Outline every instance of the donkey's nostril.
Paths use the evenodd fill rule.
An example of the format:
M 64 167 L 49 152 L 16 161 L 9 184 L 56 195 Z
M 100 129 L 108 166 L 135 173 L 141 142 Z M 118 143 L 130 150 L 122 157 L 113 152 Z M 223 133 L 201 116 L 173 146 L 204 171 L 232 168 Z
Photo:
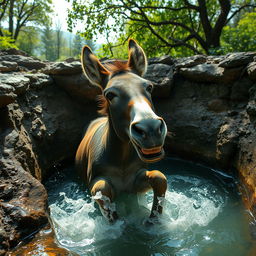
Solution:
M 143 128 L 138 125 L 140 124 L 136 124 L 136 123 L 132 125 L 132 131 L 136 133 L 134 134 L 136 134 L 142 137 L 142 138 L 146 138 L 146 133 L 143 129 Z

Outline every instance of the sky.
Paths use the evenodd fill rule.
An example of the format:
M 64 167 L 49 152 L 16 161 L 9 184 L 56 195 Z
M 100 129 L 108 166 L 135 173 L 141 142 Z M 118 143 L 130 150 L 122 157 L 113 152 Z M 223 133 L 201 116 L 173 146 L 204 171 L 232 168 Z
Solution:
M 71 3 L 69 3 L 65 0 L 54 0 L 52 1 L 54 6 L 53 9 L 54 9 L 53 24 L 57 24 L 55 23 L 60 22 L 61 26 L 63 31 L 67 31 L 67 21 L 68 9 L 71 8 Z
M 67 23 L 68 9 L 70 9 L 72 5 L 73 4 L 69 3 L 65 0 L 52 0 L 54 7 L 53 6 L 54 11 L 53 20 L 53 26 L 56 24 L 60 23 L 62 31 L 68 31 Z M 107 43 L 107 39 L 101 36 L 98 36 L 96 43 L 99 44 Z M 79 25 L 79 22 L 75 28 L 73 28 L 73 33 L 75 34 L 78 30 L 82 31 L 82 30 L 84 26 L 80 23 Z

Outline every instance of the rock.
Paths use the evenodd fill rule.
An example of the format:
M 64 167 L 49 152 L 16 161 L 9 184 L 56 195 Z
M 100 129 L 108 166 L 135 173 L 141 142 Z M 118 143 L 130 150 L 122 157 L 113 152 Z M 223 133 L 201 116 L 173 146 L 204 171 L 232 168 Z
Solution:
M 216 64 L 211 64 L 203 63 L 205 64 L 200 64 L 196 66 L 189 68 L 180 68 L 179 73 L 189 80 L 197 82 L 202 82 L 221 83 L 229 83 L 239 78 L 241 73 L 242 68 L 230 69 L 225 69 L 221 67 Z
M 8 256 L 27 255 L 46 255 L 73 256 L 78 256 L 76 253 L 68 251 L 67 249 L 59 247 L 61 246 L 57 244 L 54 234 L 53 230 L 48 226 L 36 234 L 36 235 L 29 243 L 18 248 L 17 248 L 8 254 Z
M 254 59 L 253 58 L 256 54 L 255 52 L 240 52 L 238 53 L 233 53 L 229 55 L 222 61 L 219 64 L 220 67 L 228 68 L 232 68 L 236 67 L 245 66 L 250 62 Z
M 226 56 L 207 56 L 206 63 L 211 64 L 218 64 L 226 58 Z
M 192 67 L 197 65 L 202 64 L 206 62 L 207 58 L 205 55 L 195 55 L 195 56 L 184 58 L 180 58 L 175 60 L 175 67 L 178 68 L 187 68 Z
M 250 117 L 256 117 L 256 102 L 253 100 L 251 101 L 247 104 L 246 109 L 247 112 Z
M 251 62 L 247 67 L 247 72 L 249 76 L 250 79 L 254 81 L 256 81 L 256 62 L 254 61 L 255 62 Z
M 169 97 L 172 85 L 173 77 L 173 68 L 168 65 L 162 64 L 151 64 L 153 65 L 149 65 L 146 74 L 143 76 L 147 79 L 153 82 L 154 88 L 153 93 L 153 97 Z
M 17 96 L 14 92 L 14 88 L 11 86 L 6 84 L 0 83 L 0 108 L 9 104 L 15 101 L 15 100 Z M 0 78 L 1 80 L 1 76 L 0 74 Z
M 69 75 L 80 74 L 82 71 L 82 67 L 80 62 L 79 61 L 75 61 L 73 62 L 59 62 L 53 63 L 43 70 L 42 71 L 43 73 L 51 75 Z
M 174 64 L 174 60 L 168 55 L 164 55 L 166 56 L 157 57 L 148 59 L 148 65 L 157 64 L 161 64 L 170 65 L 170 66 Z
M 5 251 L 17 245 L 19 241 L 36 231 L 48 222 L 46 210 L 47 208 L 47 195 L 46 191 L 41 183 L 30 175 L 28 172 L 24 171 L 20 164 L 15 159 L 9 160 L 2 157 L 0 160 L 0 168 L 1 184 L 2 186 L 0 190 L 0 221 L 1 225 L 0 238 L 1 236 L 0 250 Z
M 239 143 L 239 149 L 236 159 L 236 164 L 235 166 L 239 173 L 241 182 L 244 186 L 242 191 L 246 200 L 246 207 L 250 210 L 254 217 L 256 213 L 256 174 L 255 170 L 256 162 L 256 140 L 255 125 L 252 123 L 248 123 L 246 128 L 248 132 L 252 132 L 249 135 L 241 137 Z
M 45 86 L 47 86 L 51 84 L 53 84 L 53 80 L 51 76 L 41 73 L 38 73 L 34 74 L 24 74 L 24 76 L 30 80 L 30 87 L 36 89 L 41 89 Z
M 51 64 L 48 70 L 55 70 L 52 74 L 40 73 L 9 73 L 0 75 L 0 195 L 0 255 L 4 254 L 32 232 L 36 232 L 47 222 L 46 195 L 45 189 L 39 181 L 48 177 L 52 171 L 51 167 L 62 160 L 73 159 L 85 127 L 93 119 L 97 116 L 95 102 L 91 102 L 102 91 L 96 86 L 91 85 L 81 71 L 81 63 L 72 60 L 59 64 Z M 215 57 L 196 56 L 174 61 L 180 67 L 173 73 L 174 65 L 158 63 L 161 59 L 153 59 L 145 77 L 155 84 L 154 96 L 163 97 L 153 101 L 158 114 L 164 118 L 168 127 L 168 131 L 165 148 L 167 153 L 177 155 L 181 157 L 202 162 L 215 167 L 223 168 L 227 171 L 237 168 L 245 184 L 250 191 L 249 197 L 250 207 L 254 207 L 256 203 L 256 176 L 254 171 L 256 164 L 256 134 L 255 130 L 256 114 L 255 100 L 256 96 L 256 84 L 249 79 L 241 70 L 245 69 L 247 64 L 243 64 L 237 68 L 225 68 L 218 65 L 227 56 Z M 37 254 L 37 242 L 47 246 L 42 249 L 42 253 L 51 253 L 46 247 L 51 248 L 51 252 L 65 255 L 66 251 L 58 248 L 52 244 L 53 238 L 43 242 L 40 237 L 29 248 Z M 23 247 L 18 251 L 14 251 L 12 255 L 27 254 L 29 249 Z
M 46 63 L 43 62 L 34 58 L 20 55 L 3 55 L 1 56 L 0 57 L 0 62 L 5 61 L 12 62 L 16 62 L 19 66 L 20 67 L 30 70 L 38 70 L 46 67 Z
M 5 61 L 1 61 L 0 64 L 0 72 L 6 72 L 17 71 L 18 66 L 16 62 Z
M 80 60 L 72 57 L 68 58 L 64 61 L 67 63 L 78 62 L 80 62 Z
M 21 50 L 14 48 L 9 48 L 11 49 L 0 50 L 0 55 L 18 55 L 23 56 L 27 56 L 29 55 L 25 52 Z
M 14 74 L 10 76 L 9 74 L 1 74 L 0 77 L 0 83 L 2 84 L 6 84 L 13 87 L 14 89 L 15 94 L 17 94 L 18 95 L 23 93 L 29 88 L 30 80 L 23 75 L 18 74 Z
M 247 101 L 249 97 L 249 90 L 252 85 L 252 82 L 249 80 L 245 78 L 243 78 L 236 81 L 234 82 L 232 86 L 230 97 L 231 100 L 234 101 Z
M 76 75 L 63 76 L 57 75 L 53 77 L 55 82 L 57 86 L 64 89 L 67 93 L 75 99 L 80 101 L 82 103 L 88 103 L 88 101 L 95 101 L 97 95 L 101 94 L 102 92 L 100 88 L 90 83 L 88 79 L 86 78 L 84 74 L 80 73 Z
M 226 100 L 220 99 L 214 99 L 210 101 L 209 101 L 207 106 L 209 111 L 220 112 L 222 112 L 227 111 L 228 107 L 228 104 Z

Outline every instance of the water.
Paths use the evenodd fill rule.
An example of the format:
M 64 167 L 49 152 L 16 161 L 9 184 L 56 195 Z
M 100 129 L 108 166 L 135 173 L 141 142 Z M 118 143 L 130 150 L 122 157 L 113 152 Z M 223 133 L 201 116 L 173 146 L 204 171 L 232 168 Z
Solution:
M 162 170 L 166 174 L 168 181 L 168 190 L 165 201 L 164 212 L 159 223 L 149 227 L 144 224 L 149 215 L 152 202 L 152 193 L 148 193 L 144 196 L 139 197 L 122 195 L 118 200 L 116 205 L 120 218 L 115 224 L 111 225 L 103 218 L 97 206 L 92 200 L 85 188 L 78 184 L 74 175 L 74 167 L 68 168 L 52 177 L 47 184 L 49 195 L 49 203 L 53 222 L 58 242 L 66 248 L 80 255 L 138 256 L 151 255 L 158 256 L 162 255 L 187 256 L 207 255 L 211 256 L 224 255 L 240 256 L 249 255 L 252 246 L 248 226 L 247 213 L 243 206 L 233 178 L 220 172 L 201 166 L 175 159 L 167 159 L 151 168 Z

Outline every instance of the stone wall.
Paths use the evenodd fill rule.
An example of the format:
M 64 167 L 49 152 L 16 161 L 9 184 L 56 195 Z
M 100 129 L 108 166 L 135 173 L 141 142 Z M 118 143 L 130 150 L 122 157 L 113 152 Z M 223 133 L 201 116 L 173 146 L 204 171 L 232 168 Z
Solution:
M 72 59 L 57 63 L 43 62 L 13 50 L 6 53 L 0 52 L 0 122 L 0 255 L 17 245 L 20 240 L 39 229 L 48 222 L 47 215 L 47 195 L 43 185 L 39 182 L 51 174 L 52 166 L 65 159 L 73 158 L 85 127 L 97 115 L 95 98 L 100 92 L 99 88 L 91 85 L 82 73 L 80 62 Z M 252 209 L 256 202 L 256 133 L 255 129 L 256 111 L 256 53 L 238 53 L 215 57 L 199 55 L 187 58 L 173 59 L 168 56 L 150 59 L 146 78 L 152 80 L 155 85 L 153 95 L 156 108 L 166 121 L 168 126 L 168 133 L 166 141 L 166 152 L 185 158 L 200 161 L 212 166 L 223 168 L 227 171 L 237 168 L 249 195 L 248 206 Z

